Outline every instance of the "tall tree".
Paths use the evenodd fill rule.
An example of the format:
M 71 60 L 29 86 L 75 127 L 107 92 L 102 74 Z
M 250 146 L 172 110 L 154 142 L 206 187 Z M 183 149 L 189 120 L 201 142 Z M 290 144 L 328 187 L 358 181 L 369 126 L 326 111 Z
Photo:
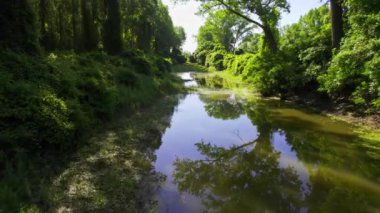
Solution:
M 28 0 L 15 0 L 11 1 L 7 0 L 2 0 L 0 3 L 0 48 L 9 48 L 14 50 L 21 51 L 32 54 L 35 54 L 39 52 L 38 31 L 36 23 L 36 18 L 34 12 L 29 4 Z
M 343 8 L 342 4 L 343 0 L 330 0 L 331 21 L 332 33 L 332 47 L 335 48 L 339 48 L 340 46 L 341 39 L 342 39 L 344 35 L 343 24 Z
M 78 50 L 82 48 L 80 48 L 81 42 L 79 42 L 78 23 L 78 0 L 72 0 L 71 3 L 71 15 L 72 33 L 73 36 L 72 40 L 72 44 L 73 50 L 77 51 Z
M 209 41 L 223 45 L 226 50 L 229 51 L 234 52 L 237 46 L 243 39 L 248 33 L 252 31 L 252 25 L 247 21 L 236 15 L 232 14 L 225 10 L 219 10 L 209 14 L 204 25 L 200 28 L 198 36 L 198 43 L 202 43 L 206 41 Z
M 121 22 L 120 5 L 119 0 L 107 0 L 109 1 L 105 1 L 106 15 L 106 20 L 104 24 L 104 41 L 103 41 L 106 52 L 110 54 L 117 54 L 121 53 L 123 49 L 123 45 L 121 35 Z
M 94 5 L 90 4 L 93 2 L 86 0 L 82 0 L 81 2 L 82 22 L 82 30 L 83 28 L 82 35 L 82 40 L 85 52 L 86 51 L 92 51 L 97 49 L 97 43 L 98 45 L 96 27 L 94 21 L 93 14 L 94 8 L 93 10 Z

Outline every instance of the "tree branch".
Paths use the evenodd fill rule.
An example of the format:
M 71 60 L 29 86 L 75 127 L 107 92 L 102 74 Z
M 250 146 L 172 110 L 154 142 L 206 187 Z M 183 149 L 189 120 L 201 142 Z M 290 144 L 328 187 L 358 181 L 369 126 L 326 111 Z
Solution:
M 260 28 L 264 28 L 264 26 L 260 23 L 241 13 L 237 11 L 222 0 L 217 0 L 217 2 L 218 2 L 222 5 L 228 10 L 234 14 L 254 24 L 260 27 Z

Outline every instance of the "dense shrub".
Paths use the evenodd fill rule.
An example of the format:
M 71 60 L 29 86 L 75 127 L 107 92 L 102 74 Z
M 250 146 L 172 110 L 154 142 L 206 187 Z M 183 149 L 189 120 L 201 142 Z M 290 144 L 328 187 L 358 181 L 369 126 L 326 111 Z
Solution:
M 326 74 L 319 77 L 320 82 L 322 83 L 321 90 L 326 91 L 334 98 L 342 97 L 361 107 L 366 108 L 380 109 L 380 22 L 380 13 L 355 15 L 351 16 L 350 21 L 352 28 L 348 35 L 344 40 L 340 50 L 334 57 Z
M 206 65 L 206 57 L 210 54 L 217 51 L 226 51 L 224 47 L 220 44 L 215 43 L 211 42 L 205 42 L 201 44 L 194 53 L 197 59 L 197 63 L 198 63 L 202 65 Z
M 171 85 L 174 80 L 168 80 L 166 73 L 170 71 L 170 62 L 155 56 L 137 55 L 125 57 L 113 57 L 100 53 L 94 53 L 76 56 L 71 54 L 61 55 L 52 54 L 46 58 L 40 58 L 16 54 L 12 52 L 2 51 L 0 55 L 0 106 L 0 134 L 1 148 L 30 147 L 39 148 L 52 145 L 70 145 L 69 143 L 74 137 L 78 137 L 98 123 L 109 118 L 119 109 L 123 106 L 130 109 L 149 102 L 156 93 L 167 92 L 167 88 L 176 89 Z M 146 75 L 150 73 L 155 73 L 155 75 Z
M 256 55 L 252 54 L 242 54 L 244 55 L 239 55 L 235 57 L 231 65 L 229 66 L 231 67 L 229 71 L 233 74 L 235 75 L 239 75 L 242 74 L 245 67 L 250 59 Z
M 224 66 L 226 70 L 231 70 L 233 65 L 233 63 L 235 59 L 235 55 L 233 54 L 226 54 L 223 61 L 223 66 Z
M 218 50 L 218 51 L 213 52 L 208 55 L 207 54 L 206 61 L 205 65 L 208 67 L 212 67 L 217 70 L 220 71 L 225 69 L 224 64 L 224 58 L 226 54 L 227 56 L 227 52 L 222 50 Z
M 359 110 L 370 112 L 378 112 L 380 106 L 380 5 L 373 1 L 359 0 L 348 0 L 344 2 L 346 10 L 345 15 L 345 34 L 339 49 L 332 49 L 330 8 L 326 5 L 312 10 L 300 18 L 299 22 L 283 28 L 279 37 L 279 50 L 275 53 L 270 53 L 259 43 L 263 41 L 261 35 L 248 35 L 239 47 L 251 53 L 238 54 L 235 50 L 234 54 L 228 52 L 218 44 L 207 42 L 201 43 L 196 52 L 198 63 L 211 67 L 217 70 L 224 70 L 254 85 L 258 91 L 265 95 L 310 95 L 323 98 L 329 97 L 333 100 L 352 103 Z M 213 36 L 209 31 L 207 35 Z

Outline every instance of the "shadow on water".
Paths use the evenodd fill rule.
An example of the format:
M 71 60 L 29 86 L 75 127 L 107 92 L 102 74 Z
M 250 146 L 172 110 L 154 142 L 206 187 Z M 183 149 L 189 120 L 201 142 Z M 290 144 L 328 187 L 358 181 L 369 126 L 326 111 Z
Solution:
M 171 127 L 166 130 L 163 136 L 163 143 L 157 153 L 156 170 L 168 176 L 158 196 L 160 212 L 198 212 L 202 211 L 219 212 L 371 212 L 380 211 L 380 161 L 379 142 L 366 140 L 355 134 L 352 126 L 305 110 L 295 108 L 278 101 L 252 100 L 247 101 L 230 93 L 213 93 L 209 94 L 189 94 L 182 100 L 172 118 Z M 365 146 L 369 143 L 378 145 L 376 146 Z

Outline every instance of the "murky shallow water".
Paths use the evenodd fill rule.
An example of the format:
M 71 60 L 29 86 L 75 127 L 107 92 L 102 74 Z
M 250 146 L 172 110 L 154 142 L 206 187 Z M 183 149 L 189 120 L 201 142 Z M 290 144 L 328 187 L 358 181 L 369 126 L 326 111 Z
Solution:
M 357 136 L 350 125 L 299 109 L 291 107 L 279 101 L 242 100 L 232 92 L 194 93 L 182 96 L 176 111 L 172 117 L 171 124 L 162 137 L 162 145 L 156 153 L 157 157 L 154 169 L 168 176 L 158 194 L 159 212 L 265 212 L 380 212 L 380 141 L 367 141 Z

